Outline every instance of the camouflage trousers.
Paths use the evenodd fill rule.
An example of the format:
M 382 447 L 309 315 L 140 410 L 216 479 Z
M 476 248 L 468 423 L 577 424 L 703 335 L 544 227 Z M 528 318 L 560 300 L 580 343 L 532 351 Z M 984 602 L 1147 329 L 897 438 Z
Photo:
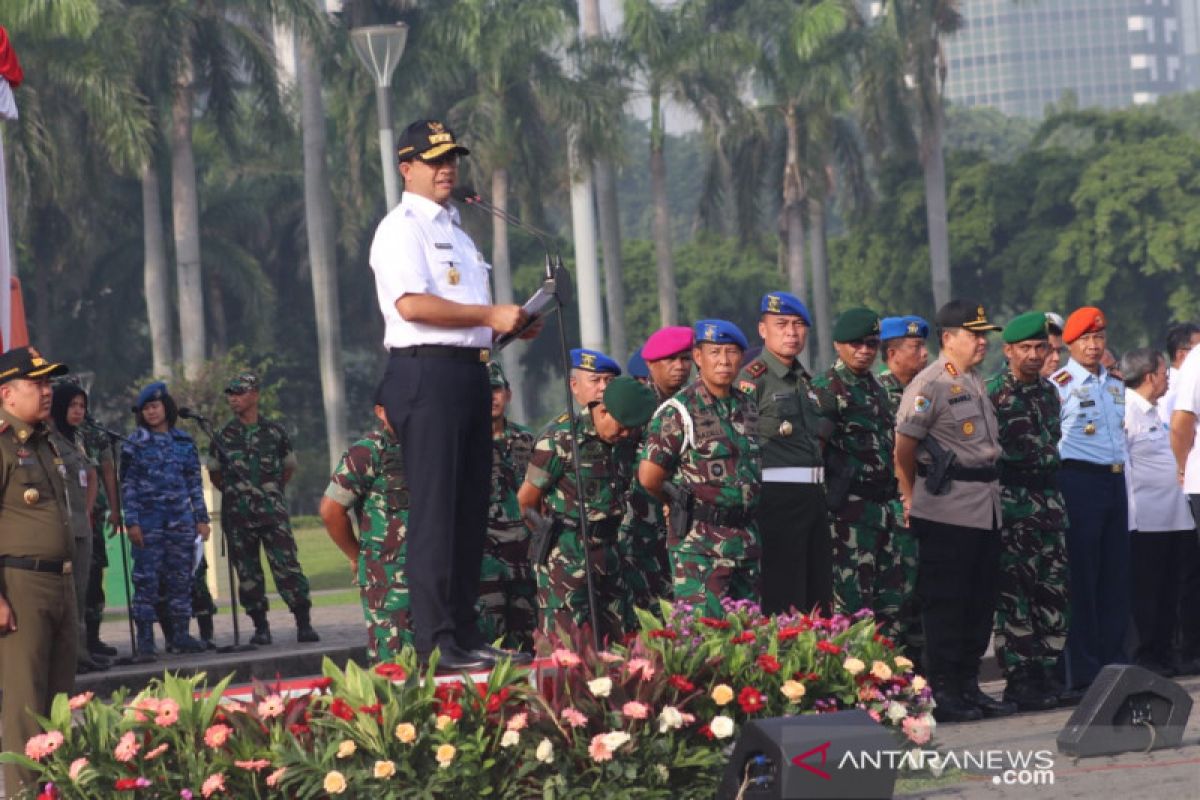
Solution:
M 578 530 L 562 529 L 545 565 L 535 565 L 538 605 L 541 631 L 548 635 L 559 630 L 569 633 L 578 627 L 591 622 L 583 547 Z M 623 632 L 621 617 L 624 592 L 620 582 L 620 558 L 615 535 L 603 538 L 594 538 L 587 548 L 596 600 L 596 614 L 600 638 L 618 642 Z
M 676 602 L 684 602 L 704 609 L 705 616 L 720 617 L 724 614 L 721 603 L 723 598 L 759 602 L 761 598 L 761 576 L 759 558 L 739 558 L 723 556 L 715 553 L 704 553 L 672 547 L 669 553 L 672 567 L 674 598 Z
M 479 626 L 486 640 L 490 642 L 501 640 L 503 647 L 533 652 L 533 634 L 537 626 L 537 591 L 529 556 L 530 533 L 522 526 L 510 530 L 489 530 L 485 538 L 478 601 Z
M 405 646 L 413 646 L 413 635 L 409 593 L 405 578 L 406 548 L 402 545 L 394 560 L 384 560 L 379 552 L 368 548 L 361 550 L 358 565 L 358 578 L 362 607 L 367 629 L 367 645 L 369 658 L 373 661 L 390 661 Z
M 92 529 L 92 551 L 85 599 L 84 622 L 90 625 L 97 625 L 102 621 L 106 598 L 103 585 L 104 571 L 108 564 L 105 534 L 105 521 L 108 512 L 101 513 L 97 508 Z
M 906 597 L 912 595 L 915 587 L 915 570 L 907 575 L 896 536 L 897 525 L 892 506 L 889 502 L 881 503 L 851 496 L 839 511 L 831 515 L 834 572 L 833 591 L 835 612 L 850 615 L 864 608 L 874 611 L 879 633 L 898 642 L 904 641 L 904 632 L 901 628 L 901 611 Z
M 1005 525 L 1001 535 L 1001 560 L 994 632 L 997 659 L 1007 678 L 1038 664 L 1048 670 L 1054 666 L 1064 646 L 1069 622 L 1068 571 L 1065 538 L 1066 514 L 1057 492 L 1048 497 L 1021 489 L 1014 491 L 1006 486 L 1002 495 Z
M 627 505 L 626 515 L 618 536 L 618 545 L 621 561 L 621 580 L 626 592 L 623 607 L 623 617 L 626 628 L 632 629 L 638 623 L 634 608 L 655 609 L 659 599 L 670 598 L 672 592 L 670 563 L 667 554 L 667 534 L 660 504 L 638 487 L 634 487 Z
M 891 505 L 896 522 L 893 539 L 900 559 L 904 577 L 904 591 L 900 608 L 897 646 L 903 649 L 911 658 L 919 659 L 923 651 L 925 641 L 919 597 L 915 590 L 918 570 L 918 547 L 917 540 L 911 529 L 903 525 L 903 503 L 897 499 Z
M 265 525 L 256 526 L 233 524 L 226 528 L 232 558 L 238 579 L 239 600 L 247 614 L 267 611 L 269 607 L 265 589 L 265 581 L 259 551 L 264 551 L 279 594 L 287 606 L 292 612 L 311 608 L 309 584 L 298 562 L 298 554 L 289 521 L 285 517 Z
M 191 618 L 192 612 L 193 566 L 196 534 L 193 522 L 189 521 L 169 523 L 158 526 L 143 525 L 143 546 L 132 548 L 133 558 L 132 580 L 134 592 L 132 614 L 136 622 L 152 623 L 159 617 L 158 605 L 161 591 L 165 603 L 166 615 L 171 618 Z

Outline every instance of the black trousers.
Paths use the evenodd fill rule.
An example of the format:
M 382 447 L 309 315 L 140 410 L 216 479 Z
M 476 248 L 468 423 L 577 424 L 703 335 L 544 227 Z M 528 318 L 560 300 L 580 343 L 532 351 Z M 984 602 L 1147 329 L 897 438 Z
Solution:
M 408 585 L 416 651 L 426 655 L 436 646 L 455 643 L 468 649 L 484 643 L 476 622 L 476 608 L 487 519 L 491 471 L 490 388 L 485 365 L 451 358 L 391 355 L 381 388 L 383 404 L 401 445 L 410 500 L 405 578 Z
M 762 541 L 761 575 L 762 585 L 762 610 L 768 614 L 785 612 L 793 608 L 807 613 L 818 606 L 825 615 L 829 613 L 832 594 L 832 538 L 825 503 L 823 485 L 817 484 L 763 482 L 756 518 Z
M 1179 654 L 1184 661 L 1200 658 L 1200 536 L 1193 530 L 1192 535 L 1184 537 L 1180 545 L 1178 571 L 1179 589 L 1178 604 Z M 1194 518 L 1200 523 L 1200 495 L 1188 495 Z
M 1197 538 L 1195 529 L 1186 531 L 1135 532 L 1130 536 L 1131 554 L 1131 604 L 1138 642 L 1133 661 L 1139 664 L 1169 665 L 1173 662 L 1173 639 L 1176 627 L 1179 598 L 1179 559 L 1185 537 Z
M 955 526 L 912 516 L 911 528 L 918 541 L 918 567 L 917 592 L 920 600 L 925 639 L 924 667 L 937 688 L 977 679 L 981 660 L 989 644 L 998 594 L 1001 544 L 999 531 Z

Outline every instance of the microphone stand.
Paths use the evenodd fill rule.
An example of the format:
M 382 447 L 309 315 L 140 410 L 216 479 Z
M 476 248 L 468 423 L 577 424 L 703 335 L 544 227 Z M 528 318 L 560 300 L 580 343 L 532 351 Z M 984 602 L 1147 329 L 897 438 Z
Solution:
M 230 603 L 233 627 L 233 644 L 217 647 L 216 653 L 229 653 L 246 652 L 256 650 L 256 645 L 248 642 L 243 645 L 240 641 L 240 633 L 238 617 L 238 603 L 237 599 L 238 585 L 235 579 L 235 571 L 230 557 L 229 536 L 226 526 L 222 520 L 221 529 L 221 537 L 222 555 L 225 556 L 230 590 Z M 219 461 L 226 476 L 236 471 L 241 476 L 240 470 L 235 469 L 228 452 L 219 438 L 215 433 L 209 420 L 193 412 L 185 418 L 195 421 L 208 437 L 213 448 L 217 451 Z
M 469 205 L 474 205 L 529 233 L 539 240 L 546 251 L 545 275 L 541 291 L 553 296 L 554 308 L 546 310 L 545 315 L 557 311 L 559 345 L 567 403 L 567 411 L 571 434 L 570 442 L 576 485 L 576 502 L 579 519 L 579 532 L 581 540 L 593 646 L 597 651 L 601 650 L 601 643 L 588 528 L 587 509 L 583 496 L 584 488 L 578 442 L 578 420 L 570 387 L 570 355 L 566 338 L 564 307 L 571 302 L 571 284 L 569 275 L 556 248 L 552 248 L 545 233 L 507 213 L 480 197 L 467 192 L 460 198 Z M 498 347 L 502 348 L 519 335 L 520 330 L 497 340 Z

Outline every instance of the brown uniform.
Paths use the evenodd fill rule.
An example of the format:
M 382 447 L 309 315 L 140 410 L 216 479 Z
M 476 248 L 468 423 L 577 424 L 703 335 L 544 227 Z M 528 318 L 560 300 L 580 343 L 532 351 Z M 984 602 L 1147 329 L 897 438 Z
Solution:
M 69 525 L 65 479 L 67 468 L 44 423 L 31 426 L 0 410 L 0 561 L 0 591 L 12 609 L 17 630 L 0 636 L 0 680 L 4 693 L 2 720 L 4 750 L 23 753 L 26 740 L 41 732 L 31 713 L 46 715 L 56 693 L 73 691 L 78 637 L 75 593 L 71 561 L 74 555 L 74 544 Z M 5 789 L 11 794 L 34 778 L 29 771 L 8 764 L 5 768 Z

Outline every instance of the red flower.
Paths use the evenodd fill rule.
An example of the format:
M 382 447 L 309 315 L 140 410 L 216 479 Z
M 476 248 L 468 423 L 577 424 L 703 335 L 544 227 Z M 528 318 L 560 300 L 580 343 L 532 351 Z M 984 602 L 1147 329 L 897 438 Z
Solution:
M 382 723 L 382 706 L 379 702 L 375 704 L 363 706 L 359 707 L 358 711 L 363 714 L 373 716 L 378 722 Z
M 777 637 L 779 641 L 787 641 L 797 637 L 804 629 L 798 625 L 793 627 L 782 628 L 777 631 Z
M 402 682 L 407 678 L 405 670 L 401 665 L 393 663 L 382 663 L 375 667 L 375 672 L 379 675 L 395 682 Z
M 299 723 L 294 723 L 287 726 L 288 727 L 289 732 L 296 736 L 306 735 L 312 732 L 308 725 Z
M 706 724 L 700 728 L 698 732 L 707 739 L 711 741 L 715 738 L 713 733 L 709 725 Z
M 135 778 L 121 778 L 116 781 L 114 787 L 118 791 L 131 791 L 138 788 L 138 780 Z
M 758 657 L 757 662 L 758 666 L 765 672 L 769 674 L 775 674 L 781 669 L 781 665 L 777 658 L 768 654 L 763 654 Z
M 673 631 L 665 629 L 650 630 L 649 637 L 653 639 L 666 639 L 673 640 L 677 639 L 677 634 Z
M 456 702 L 446 702 L 441 705 L 438 711 L 439 715 L 444 715 L 449 717 L 454 720 L 458 720 L 462 718 L 463 712 L 462 706 Z
M 881 644 L 886 648 L 890 650 L 894 649 L 895 646 L 891 639 L 888 638 L 879 634 L 875 634 L 874 641 Z
M 637 631 L 633 631 L 623 635 L 622 640 L 622 644 L 626 646 L 632 645 L 637 639 L 639 635 Z
M 765 696 L 758 690 L 752 687 L 744 687 L 738 695 L 738 702 L 745 714 L 752 714 L 762 710 L 765 706 Z
M 695 690 L 695 685 L 684 676 L 676 674 L 669 677 L 668 682 L 672 687 L 683 693 L 688 693 Z
M 442 701 L 451 701 L 456 700 L 461 697 L 464 691 L 463 684 L 456 682 L 446 682 L 438 685 L 435 689 L 435 697 Z
M 718 630 L 726 630 L 731 626 L 729 621 L 705 617 L 701 617 L 699 621 L 706 626 Z
M 745 631 L 731 638 L 732 643 L 737 644 L 744 644 L 754 642 L 756 638 L 753 632 Z
M 353 720 L 355 716 L 354 710 L 346 701 L 341 698 L 335 698 L 329 709 L 331 714 L 340 719 L 347 721 Z
M 321 677 L 323 678 L 316 679 L 312 681 L 312 688 L 318 691 L 328 689 L 332 684 L 332 679 L 327 677 Z
M 833 655 L 837 655 L 842 652 L 842 648 L 838 645 L 827 640 L 822 640 L 817 643 L 817 648 L 823 652 Z

